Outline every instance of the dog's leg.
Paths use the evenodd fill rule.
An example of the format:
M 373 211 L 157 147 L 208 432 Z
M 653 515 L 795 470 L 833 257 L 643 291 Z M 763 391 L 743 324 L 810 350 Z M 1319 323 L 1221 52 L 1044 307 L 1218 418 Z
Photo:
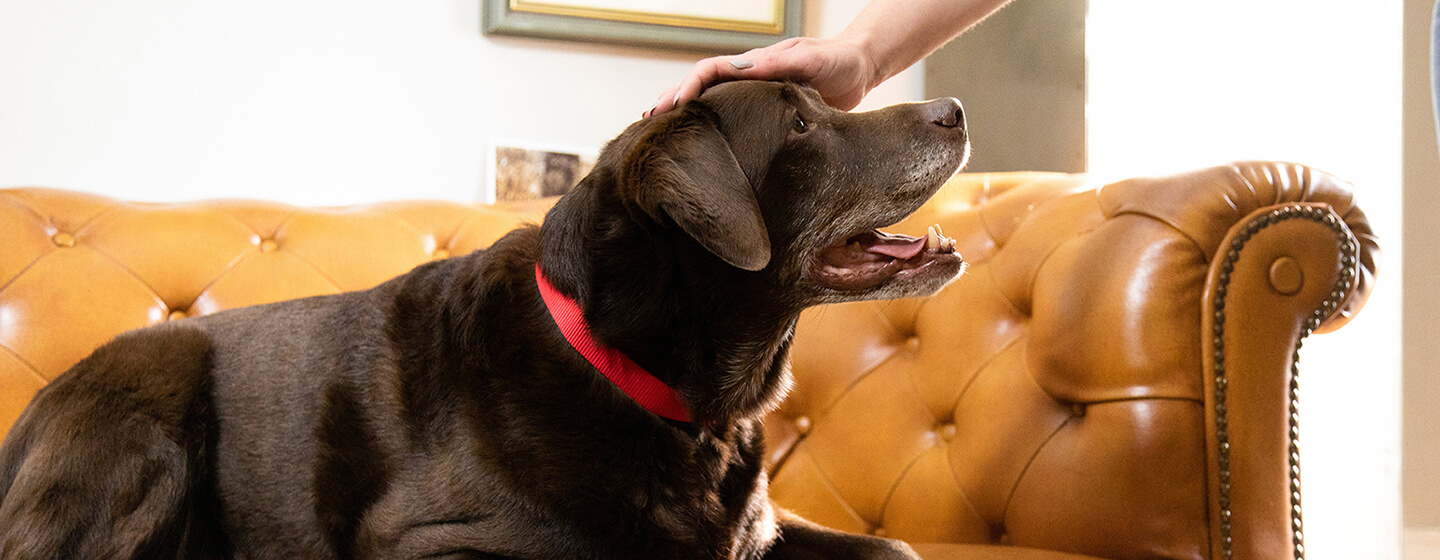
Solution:
M 225 542 L 216 529 L 215 516 L 201 513 L 212 506 L 197 505 L 191 493 L 205 478 L 202 466 L 208 423 L 208 339 L 193 331 L 172 329 L 163 340 L 152 340 L 153 334 L 126 337 L 98 351 L 46 388 L 30 405 L 0 450 L 0 559 L 113 558 L 218 558 Z
M 907 544 L 900 541 L 869 536 L 844 533 L 815 524 L 777 506 L 776 510 L 780 528 L 779 538 L 765 556 L 763 560 L 921 560 Z
M 121 434 L 108 430 L 82 430 L 64 443 L 51 438 L 36 443 L 19 466 L 16 477 L 0 511 L 0 558 L 134 558 L 176 530 L 165 525 L 179 515 L 184 495 L 184 459 L 177 447 L 156 441 L 152 434 Z

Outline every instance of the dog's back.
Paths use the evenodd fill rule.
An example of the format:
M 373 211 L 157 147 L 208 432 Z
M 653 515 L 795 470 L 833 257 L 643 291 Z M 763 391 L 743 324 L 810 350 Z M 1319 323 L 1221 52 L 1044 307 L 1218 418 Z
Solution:
M 259 557 L 347 557 L 360 511 L 370 505 L 384 486 L 379 462 L 394 451 L 375 449 L 377 439 L 362 411 L 394 411 L 396 406 L 376 406 L 375 395 L 360 389 L 395 371 L 385 323 L 396 302 L 384 299 L 398 290 L 386 284 L 374 290 L 275 303 L 129 332 L 106 344 L 42 390 L 13 427 L 0 451 L 0 558 L 69 558 L 228 557 L 230 542 L 260 544 Z M 439 285 L 418 271 L 391 283 Z M 459 260 L 426 267 L 432 277 L 439 268 L 456 269 Z
M 267 543 L 263 556 L 335 557 L 332 546 L 352 536 L 356 509 L 368 506 L 381 485 L 372 465 L 358 463 L 356 457 L 375 462 L 386 455 L 373 448 L 374 434 L 367 431 L 358 388 L 391 369 L 382 309 L 374 290 L 238 309 L 188 321 L 129 332 L 108 343 L 43 389 L 16 423 L 0 451 L 0 558 L 89 558 L 204 557 L 229 555 L 226 532 L 241 529 L 235 540 Z M 334 539 L 314 538 L 326 533 L 340 536 Z

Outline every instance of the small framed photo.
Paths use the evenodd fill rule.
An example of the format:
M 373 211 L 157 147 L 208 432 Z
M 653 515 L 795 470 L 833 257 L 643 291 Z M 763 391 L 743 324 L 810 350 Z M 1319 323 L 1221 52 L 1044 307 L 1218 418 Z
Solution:
M 599 150 L 575 147 L 558 146 L 511 140 L 497 140 L 491 142 L 488 187 L 481 197 L 486 203 L 525 201 L 564 195 L 574 188 L 595 164 Z
M 485 34 L 535 37 L 590 42 L 609 43 L 716 53 L 732 53 L 769 45 L 783 39 L 798 36 L 802 31 L 802 0 L 734 0 L 701 2 L 692 0 L 484 0 L 482 9 L 483 27 Z

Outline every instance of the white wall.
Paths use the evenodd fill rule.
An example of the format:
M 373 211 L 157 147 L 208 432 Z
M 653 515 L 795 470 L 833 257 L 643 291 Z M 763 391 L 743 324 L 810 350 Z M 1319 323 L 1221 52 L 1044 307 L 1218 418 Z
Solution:
M 126 199 L 166 201 L 219 197 L 263 198 L 302 204 L 343 204 L 403 197 L 478 201 L 486 172 L 488 143 L 496 138 L 597 148 L 648 109 L 662 90 L 678 82 L 699 55 L 572 43 L 481 36 L 479 0 L 257 0 L 242 2 L 183 0 L 116 2 L 105 0 L 0 0 L 0 187 L 47 186 L 95 192 Z M 831 35 L 841 30 L 865 0 L 814 0 L 807 2 L 808 34 Z M 918 98 L 923 86 L 913 70 L 870 96 L 867 107 Z
M 1400 441 L 1401 147 L 1401 2 L 1397 0 L 1215 0 L 1208 2 L 1158 2 L 1154 0 L 1091 0 L 1088 22 L 1090 170 L 1112 176 L 1167 172 L 1244 159 L 1290 160 L 1314 166 L 1354 182 L 1358 200 L 1378 234 L 1384 251 L 1374 292 L 1362 314 L 1340 332 L 1310 338 L 1301 353 L 1302 406 L 1301 431 L 1307 559 L 1316 560 L 1391 559 L 1400 557 Z

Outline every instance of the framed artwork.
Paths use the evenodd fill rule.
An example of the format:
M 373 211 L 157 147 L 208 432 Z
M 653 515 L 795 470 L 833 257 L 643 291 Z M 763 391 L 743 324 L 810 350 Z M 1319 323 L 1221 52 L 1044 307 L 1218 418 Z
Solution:
M 484 0 L 482 11 L 484 32 L 488 35 L 505 35 L 619 44 L 716 53 L 732 53 L 765 46 L 801 33 L 801 0 L 722 0 L 718 1 L 674 0 Z
M 564 195 L 570 191 L 593 167 L 598 156 L 598 150 L 569 146 L 552 145 L 509 139 L 497 139 L 490 142 L 490 164 L 488 168 L 488 188 L 481 193 L 480 200 L 487 203 L 502 202 L 517 202 Z

